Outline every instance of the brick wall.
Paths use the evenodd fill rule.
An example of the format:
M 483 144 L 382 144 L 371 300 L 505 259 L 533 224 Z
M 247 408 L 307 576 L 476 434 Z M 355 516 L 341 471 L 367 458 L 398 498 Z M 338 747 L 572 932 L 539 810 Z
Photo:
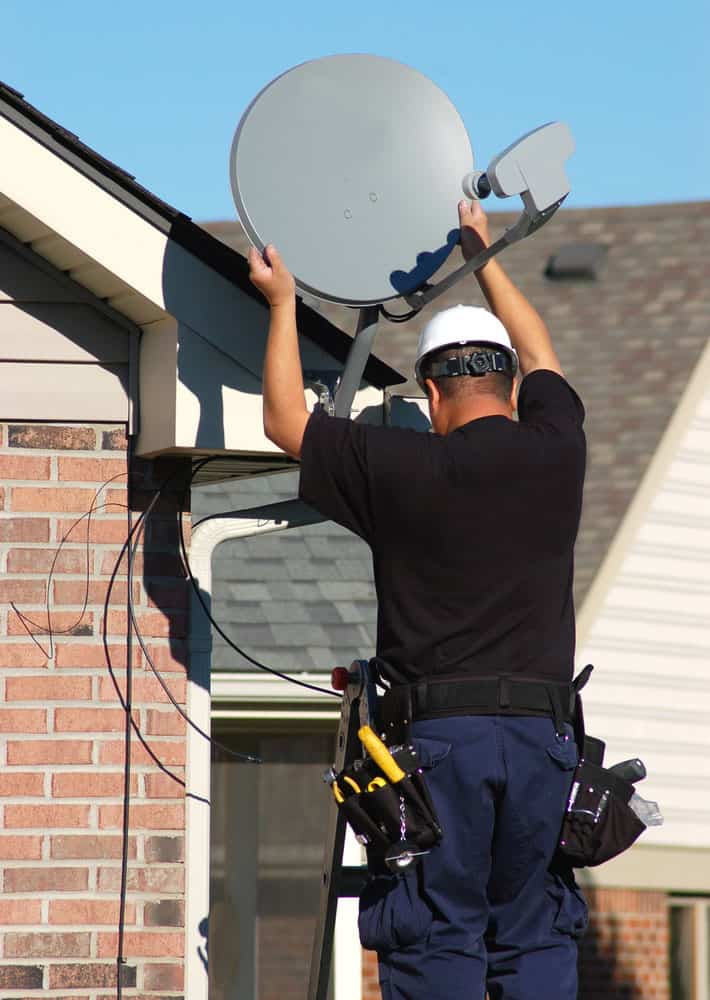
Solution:
M 133 522 L 171 470 L 137 462 L 131 464 L 131 513 L 128 509 L 128 456 L 123 426 L 0 425 L 0 964 L 0 998 L 39 996 L 107 1000 L 115 995 L 122 837 L 125 714 L 120 701 L 125 691 L 127 656 L 134 663 L 133 716 L 145 743 L 133 737 L 128 882 L 125 943 L 124 996 L 149 1000 L 181 996 L 183 976 L 184 725 L 150 670 L 128 625 L 126 556 L 121 554 L 131 516 Z M 151 519 L 139 555 L 132 589 L 140 628 L 152 656 L 179 702 L 185 703 L 185 619 L 187 594 L 177 547 L 177 492 L 174 488 Z
M 669 930 L 667 896 L 662 892 L 621 889 L 584 889 L 590 912 L 590 931 L 583 940 L 580 950 L 580 1000 L 669 1000 Z
M 590 912 L 590 927 L 580 946 L 579 967 L 579 1000 L 670 1000 L 669 984 L 669 933 L 667 899 L 666 893 L 660 892 L 620 889 L 585 890 Z M 363 951 L 363 1000 L 380 1000 L 376 956 L 373 952 Z

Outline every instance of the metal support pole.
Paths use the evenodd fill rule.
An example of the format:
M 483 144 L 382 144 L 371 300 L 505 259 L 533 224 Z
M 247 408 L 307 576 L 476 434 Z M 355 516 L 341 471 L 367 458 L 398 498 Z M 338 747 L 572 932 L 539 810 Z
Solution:
M 340 384 L 335 396 L 335 417 L 349 417 L 353 401 L 363 376 L 364 370 L 371 352 L 377 331 L 379 314 L 379 306 L 368 306 L 360 309 L 357 328 L 347 359 Z

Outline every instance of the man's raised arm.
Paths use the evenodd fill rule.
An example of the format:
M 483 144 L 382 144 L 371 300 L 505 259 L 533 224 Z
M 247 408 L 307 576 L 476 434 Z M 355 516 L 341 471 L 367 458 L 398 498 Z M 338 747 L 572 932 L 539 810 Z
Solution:
M 539 314 L 506 274 L 494 257 L 475 274 L 491 310 L 505 326 L 518 356 L 522 375 L 526 375 L 537 369 L 551 370 L 562 375 L 562 369 L 546 326 Z M 475 200 L 470 205 L 465 201 L 459 202 L 459 218 L 461 230 L 461 246 L 464 259 L 468 260 L 490 244 L 490 240 L 487 217 L 479 201 Z
M 264 257 L 253 248 L 249 251 L 250 280 L 263 294 L 269 303 L 271 314 L 263 372 L 263 421 L 265 435 L 291 457 L 300 458 L 302 441 L 309 414 L 306 406 L 296 323 L 295 282 L 275 248 L 267 245 Z

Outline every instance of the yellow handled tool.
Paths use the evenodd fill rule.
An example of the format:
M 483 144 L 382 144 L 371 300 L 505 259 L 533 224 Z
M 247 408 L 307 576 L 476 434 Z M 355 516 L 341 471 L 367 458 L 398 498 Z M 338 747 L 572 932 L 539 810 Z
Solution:
M 369 792 L 376 792 L 379 788 L 386 787 L 387 783 L 385 779 L 379 776 L 377 776 L 368 783 L 367 790 Z
M 406 777 L 405 773 L 396 762 L 385 745 L 369 726 L 362 726 L 358 732 L 358 736 L 364 747 L 381 770 L 392 783 L 396 784 Z

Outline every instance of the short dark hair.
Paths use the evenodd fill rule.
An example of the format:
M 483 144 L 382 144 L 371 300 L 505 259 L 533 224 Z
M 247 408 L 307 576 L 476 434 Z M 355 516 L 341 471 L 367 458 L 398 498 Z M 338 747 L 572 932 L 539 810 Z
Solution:
M 481 376 L 463 375 L 434 377 L 433 380 L 443 398 L 459 401 L 479 395 L 492 395 L 504 402 L 508 402 L 511 396 L 514 380 L 512 375 L 502 372 L 489 372 Z M 436 362 L 441 362 L 454 357 L 462 357 L 477 351 L 491 351 L 491 344 L 472 344 L 445 347 L 431 353 L 423 360 L 421 367 L 422 381 L 430 377 L 431 365 Z

